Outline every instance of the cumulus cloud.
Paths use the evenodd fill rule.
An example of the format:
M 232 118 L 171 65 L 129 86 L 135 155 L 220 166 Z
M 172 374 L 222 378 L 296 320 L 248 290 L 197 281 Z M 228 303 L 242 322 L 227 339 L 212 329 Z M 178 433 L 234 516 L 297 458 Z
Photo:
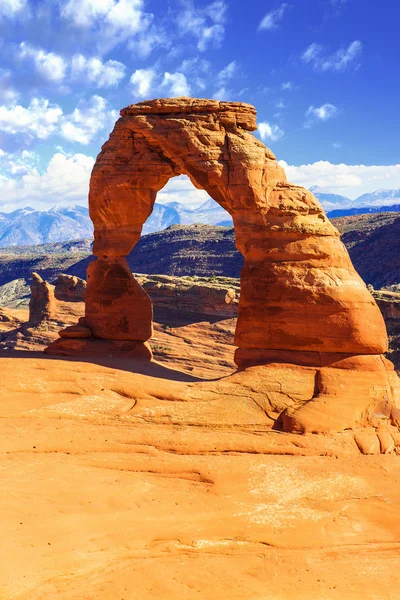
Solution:
M 109 109 L 106 100 L 100 96 L 95 95 L 87 102 L 82 101 L 70 115 L 64 115 L 61 107 L 56 104 L 50 104 L 49 99 L 34 98 L 27 108 L 16 104 L 9 106 L 0 104 L 0 131 L 12 135 L 20 135 L 43 140 L 54 134 L 61 136 L 69 141 L 84 144 L 90 143 L 102 129 L 110 129 L 118 116 L 117 111 Z
M 238 69 L 236 61 L 232 61 L 224 68 L 218 73 L 217 78 L 220 83 L 224 83 L 233 78 L 237 73 Z
M 185 74 L 180 72 L 171 73 L 167 72 L 162 73 L 158 72 L 156 67 L 145 69 L 138 69 L 131 76 L 130 80 L 134 96 L 140 98 L 147 98 L 151 95 L 165 95 L 170 97 L 191 96 L 191 88 Z
M 0 149 L 0 173 L 6 174 L 6 176 L 13 176 L 26 174 L 30 171 L 39 163 L 40 159 L 39 155 L 32 151 L 25 150 L 15 153 L 6 152 Z
M 123 63 L 113 60 L 109 60 L 104 62 L 99 58 L 94 57 L 88 58 L 80 54 L 76 54 L 72 57 L 71 64 L 71 77 L 75 79 L 82 78 L 87 80 L 99 88 L 105 88 L 116 87 L 125 76 L 126 67 Z
M 170 97 L 191 96 L 191 89 L 189 84 L 184 74 L 179 72 L 173 73 L 165 72 L 163 81 L 161 85 L 167 92 Z
M 8 104 L 18 101 L 19 94 L 12 84 L 11 81 L 12 76 L 10 71 L 0 69 L 0 102 L 4 102 Z
M 279 126 L 275 124 L 271 124 L 267 122 L 262 122 L 258 124 L 258 129 L 260 133 L 260 136 L 263 141 L 268 140 L 274 142 L 280 140 L 284 136 L 284 132 Z
M 209 73 L 211 69 L 211 64 L 209 61 L 199 57 L 200 56 L 196 56 L 196 57 L 188 59 L 184 59 L 177 69 L 180 72 L 187 74 L 192 74 L 193 72 L 202 73 Z
M 26 42 L 22 42 L 19 47 L 19 58 L 32 60 L 39 75 L 48 81 L 56 83 L 62 83 L 68 76 L 73 79 L 79 79 L 98 88 L 103 88 L 116 87 L 125 75 L 126 67 L 120 62 L 113 60 L 103 61 L 97 57 L 86 57 L 81 54 L 75 54 L 71 59 L 67 59 L 52 52 L 47 52 L 43 49 L 32 46 Z
M 286 3 L 282 3 L 278 8 L 271 11 L 266 14 L 258 26 L 258 30 L 270 30 L 277 29 L 285 14 L 290 7 L 290 5 Z
M 59 83 L 63 81 L 66 75 L 67 68 L 67 64 L 63 57 L 52 52 L 47 52 L 42 49 L 34 47 L 24 42 L 22 42 L 19 47 L 20 53 L 19 52 L 21 58 L 28 58 L 32 59 L 37 72 L 45 79 L 49 81 Z
M 306 112 L 306 116 L 305 127 L 310 127 L 321 121 L 323 122 L 333 118 L 337 116 L 340 112 L 338 108 L 335 105 L 328 103 L 324 104 L 319 107 L 315 107 L 311 105 Z
M 95 94 L 88 102 L 81 102 L 70 115 L 65 116 L 61 125 L 60 134 L 69 141 L 86 145 L 96 137 L 98 133 L 104 129 L 111 129 L 118 117 L 118 112 L 114 110 L 109 110 L 105 99 Z
M 182 174 L 181 176 L 170 179 L 164 188 L 159 193 L 158 191 L 156 202 L 163 204 L 166 204 L 170 202 L 179 202 L 191 208 L 197 207 L 208 200 L 209 198 L 208 194 L 203 190 L 199 190 L 195 188 L 188 177 Z
M 23 10 L 27 8 L 27 0 L 0 0 L 0 18 L 5 17 L 11 18 L 22 12 Z
M 219 86 L 217 90 L 213 95 L 213 98 L 219 100 L 228 100 L 232 96 L 232 92 L 227 86 L 228 82 L 236 76 L 238 72 L 238 67 L 236 61 L 232 61 L 216 75 L 215 80 L 216 84 Z
M 293 82 L 289 81 L 288 81 L 281 83 L 281 89 L 284 91 L 292 91 L 294 87 Z
M 193 36 L 197 39 L 197 46 L 198 50 L 203 51 L 210 47 L 218 48 L 222 43 L 224 36 L 227 5 L 223 0 L 217 0 L 201 8 L 196 8 L 191 0 L 186 0 L 184 8 L 178 18 L 178 26 L 182 34 L 189 34 Z
M 332 54 L 324 54 L 324 47 L 317 43 L 312 43 L 303 53 L 301 58 L 304 63 L 312 66 L 317 71 L 331 71 L 338 72 L 343 71 L 352 66 L 357 68 L 363 48 L 361 41 L 355 40 L 347 47 L 342 47 Z
M 29 136 L 41 139 L 47 138 L 56 131 L 63 113 L 62 109 L 57 105 L 53 105 L 46 99 L 34 98 L 27 108 L 20 105 L 14 105 L 10 106 L 4 105 L 0 105 L 0 131 L 13 135 L 20 134 L 26 134 Z
M 400 189 L 400 164 L 384 166 L 382 165 L 357 165 L 333 164 L 328 161 L 319 161 L 314 163 L 297 166 L 288 165 L 285 161 L 279 161 L 281 165 L 285 170 L 289 180 L 294 183 L 308 188 L 314 185 L 321 187 L 346 196 L 350 198 L 356 198 L 362 194 L 374 191 L 381 188 Z M 387 201 L 388 205 L 394 201 Z
M 156 77 L 156 73 L 154 69 L 151 68 L 147 69 L 139 69 L 135 71 L 132 75 L 130 79 L 134 95 L 142 98 L 150 96 L 153 84 Z
M 138 35 L 143 38 L 152 21 L 153 15 L 143 12 L 144 0 L 67 0 L 69 1 L 59 0 L 61 8 L 61 16 L 66 19 L 75 27 L 90 31 L 91 37 L 96 40 L 107 50 Z
M 10 210 L 21 204 L 34 204 L 37 208 L 46 204 L 60 204 L 60 198 L 62 203 L 86 203 L 88 191 L 90 174 L 94 164 L 94 158 L 83 154 L 66 155 L 59 153 L 55 153 L 49 162 L 45 171 L 41 174 L 36 167 L 28 168 L 28 172 L 19 177 L 0 177 L 0 199 L 7 199 L 7 205 L 2 204 L 3 209 Z

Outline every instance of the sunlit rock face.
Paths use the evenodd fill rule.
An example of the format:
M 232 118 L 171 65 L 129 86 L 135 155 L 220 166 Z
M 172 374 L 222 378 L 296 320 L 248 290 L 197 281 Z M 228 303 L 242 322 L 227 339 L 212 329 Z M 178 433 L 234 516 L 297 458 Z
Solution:
M 151 299 L 131 274 L 126 258 L 140 237 L 143 225 L 153 209 L 157 194 L 173 176 L 187 175 L 196 187 L 203 189 L 231 215 L 235 226 L 236 245 L 244 258 L 235 342 L 237 346 L 235 361 L 239 368 L 276 363 L 286 363 L 313 369 L 315 376 L 314 392 L 306 407 L 290 407 L 282 422 L 286 429 L 313 432 L 321 428 L 319 415 L 324 406 L 339 394 L 348 405 L 357 388 L 368 406 L 382 404 L 387 396 L 393 406 L 393 385 L 398 383 L 390 366 L 379 358 L 388 345 L 384 321 L 374 300 L 353 266 L 336 228 L 330 223 L 318 201 L 309 190 L 287 183 L 285 173 L 272 152 L 250 132 L 256 130 L 256 110 L 249 104 L 189 98 L 148 100 L 125 108 L 97 159 L 91 178 L 89 204 L 95 237 L 93 252 L 97 259 L 88 266 L 85 322 L 95 338 L 144 343 L 153 335 Z M 341 421 L 331 420 L 332 428 L 339 428 L 351 417 L 346 413 Z M 356 419 L 364 418 L 364 409 L 359 408 Z M 353 386 L 353 372 L 361 374 Z M 373 382 L 365 376 L 373 372 Z

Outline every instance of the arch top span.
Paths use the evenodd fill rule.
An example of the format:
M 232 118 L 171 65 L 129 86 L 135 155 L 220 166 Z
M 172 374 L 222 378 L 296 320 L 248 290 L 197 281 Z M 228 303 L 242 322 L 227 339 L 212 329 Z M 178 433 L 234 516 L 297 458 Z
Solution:
M 257 130 L 256 116 L 256 111 L 255 107 L 247 103 L 221 101 L 209 99 L 200 99 L 185 97 L 179 98 L 163 98 L 141 102 L 121 109 L 120 113 L 121 117 L 137 116 L 142 115 L 190 115 L 197 118 L 202 114 L 213 114 L 222 124 L 241 127 L 248 131 L 253 131 Z

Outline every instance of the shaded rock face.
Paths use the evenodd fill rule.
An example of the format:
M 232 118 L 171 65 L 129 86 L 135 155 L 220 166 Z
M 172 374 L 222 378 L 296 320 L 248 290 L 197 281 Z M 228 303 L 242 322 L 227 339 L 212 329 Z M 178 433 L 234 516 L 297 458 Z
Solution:
M 54 287 L 50 284 L 42 279 L 37 273 L 32 273 L 32 280 L 30 285 L 31 291 L 31 298 L 29 304 L 29 318 L 28 325 L 34 327 L 38 326 L 53 319 L 55 312 L 55 306 Z
M 84 302 L 86 293 L 86 281 L 78 277 L 65 274 L 60 274 L 56 281 L 54 293 L 57 300 L 76 302 Z
M 157 194 L 173 176 L 188 175 L 195 187 L 203 189 L 230 214 L 234 222 L 236 245 L 244 258 L 235 342 L 238 347 L 234 358 L 240 369 L 259 364 L 282 362 L 312 368 L 315 379 L 314 395 L 305 406 L 288 408 L 282 421 L 284 429 L 305 432 L 327 431 L 326 419 L 331 427 L 344 428 L 346 423 L 362 419 L 366 406 L 377 405 L 380 413 L 387 415 L 396 401 L 392 392 L 398 384 L 389 362 L 382 362 L 380 355 L 387 350 L 388 342 L 383 318 L 373 298 L 354 268 L 339 233 L 327 218 L 319 202 L 308 190 L 288 183 L 284 172 L 272 152 L 250 133 L 256 129 L 256 110 L 248 104 L 184 98 L 146 101 L 126 108 L 98 157 L 92 173 L 89 197 L 90 216 L 94 224 L 94 255 L 98 258 L 87 267 L 86 324 L 95 337 L 110 340 L 144 342 L 152 336 L 152 308 L 149 296 L 132 276 L 126 258 L 139 239 L 144 223 L 152 211 Z M 354 393 L 362 397 L 361 404 L 351 409 Z M 344 400 L 338 416 L 337 398 Z M 386 397 L 389 405 L 382 409 Z

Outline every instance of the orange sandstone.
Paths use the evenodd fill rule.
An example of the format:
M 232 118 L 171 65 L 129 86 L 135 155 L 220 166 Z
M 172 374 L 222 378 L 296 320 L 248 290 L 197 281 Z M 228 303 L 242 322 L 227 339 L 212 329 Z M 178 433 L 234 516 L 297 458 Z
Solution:
M 97 339 L 145 343 L 152 335 L 152 306 L 148 296 L 131 274 L 125 258 L 139 239 L 144 223 L 152 211 L 157 194 L 171 178 L 183 174 L 188 176 L 196 187 L 203 189 L 230 213 L 234 222 L 237 247 L 244 257 L 236 337 L 235 361 L 240 370 L 256 365 L 286 364 L 304 368 L 314 379 L 313 395 L 300 405 L 292 406 L 289 389 L 286 406 L 282 406 L 281 425 L 286 431 L 311 432 L 339 431 L 372 420 L 377 413 L 389 419 L 399 403 L 399 382 L 390 364 L 381 358 L 388 345 L 384 321 L 373 298 L 354 268 L 337 230 L 329 221 L 317 199 L 308 190 L 288 183 L 284 171 L 271 151 L 250 132 L 256 130 L 256 110 L 249 104 L 177 97 L 144 102 L 122 109 L 120 118 L 98 157 L 92 173 L 89 199 L 90 215 L 94 224 L 95 243 L 93 251 L 97 258 L 88 268 L 86 300 L 86 325 Z

